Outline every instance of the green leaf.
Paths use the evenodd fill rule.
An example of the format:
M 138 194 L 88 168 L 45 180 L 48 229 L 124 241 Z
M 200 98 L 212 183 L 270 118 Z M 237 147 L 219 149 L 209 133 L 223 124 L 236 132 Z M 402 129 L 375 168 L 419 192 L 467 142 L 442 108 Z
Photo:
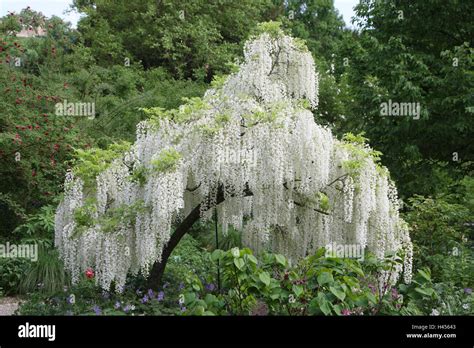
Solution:
M 424 278 L 429 281 L 431 280 L 431 278 L 429 274 L 423 270 L 419 269 L 421 270 L 418 270 L 418 273 Z
M 235 266 L 240 270 L 244 267 L 245 263 L 243 259 L 241 258 L 234 258 L 234 260 L 233 261 Z
M 342 308 L 340 304 L 331 304 L 331 306 L 333 309 L 333 310 L 337 315 L 341 315 Z
M 216 261 L 222 258 L 223 252 L 222 250 L 217 249 L 213 251 L 211 255 L 211 259 L 212 261 Z
M 200 305 L 196 307 L 195 310 L 195 314 L 199 316 L 202 316 L 204 314 L 205 310 L 206 309 L 202 306 Z
M 407 291 L 408 290 L 408 286 L 404 284 L 400 284 L 399 287 L 400 292 L 402 292 L 402 293 Z
M 293 291 L 298 298 L 301 294 L 302 294 L 304 290 L 302 286 L 300 285 L 293 285 L 292 290 L 293 288 Z
M 328 272 L 322 272 L 317 278 L 318 284 L 321 286 L 325 284 L 332 283 L 334 280 L 332 274 Z
M 204 299 L 204 301 L 205 301 L 207 305 L 209 305 L 217 301 L 218 300 L 216 296 L 212 294 L 207 294 Z
M 258 261 L 254 256 L 249 254 L 250 255 L 247 255 L 249 261 L 255 264 L 259 263 L 258 262 Z
M 429 288 L 422 288 L 416 287 L 415 290 L 417 292 L 424 295 L 431 296 L 433 295 L 434 291 L 433 289 Z
M 277 262 L 283 266 L 286 266 L 286 259 L 283 255 L 279 254 L 275 254 L 275 258 Z
M 329 289 L 336 297 L 342 301 L 344 301 L 344 300 L 346 296 L 345 292 L 341 289 L 334 286 L 330 286 Z
M 311 315 L 316 315 L 320 314 L 320 309 L 319 305 L 318 300 L 317 298 L 313 298 L 310 302 L 308 308 L 308 313 Z
M 377 301 L 375 295 L 371 292 L 367 292 L 367 299 L 371 302 L 375 304 Z
M 184 295 L 185 303 L 188 304 L 189 304 L 193 303 L 196 299 L 196 295 L 193 293 L 187 293 L 185 294 Z
M 319 293 L 318 296 L 318 303 L 320 308 L 324 315 L 328 315 L 331 313 L 331 309 L 330 304 L 327 300 L 325 295 L 321 293 Z
M 263 272 L 259 274 L 259 278 L 267 287 L 270 283 L 270 276 L 268 272 Z
M 279 293 L 274 293 L 270 295 L 270 298 L 273 300 L 279 299 L 278 298 L 282 295 Z
M 369 302 L 367 297 L 365 296 L 358 296 L 360 297 L 356 297 L 354 300 L 355 305 L 360 307 L 364 307 L 368 306 Z M 375 301 L 375 298 L 374 299 Z

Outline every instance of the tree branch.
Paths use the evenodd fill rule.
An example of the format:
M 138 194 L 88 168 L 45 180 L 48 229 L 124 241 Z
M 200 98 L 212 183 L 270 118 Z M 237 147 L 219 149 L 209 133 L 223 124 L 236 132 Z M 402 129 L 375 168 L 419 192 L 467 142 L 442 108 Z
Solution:
M 210 199 L 208 198 L 195 207 L 178 226 L 165 247 L 164 247 L 162 252 L 161 261 L 155 263 L 152 268 L 148 281 L 149 287 L 156 290 L 161 283 L 165 268 L 168 260 L 172 252 L 186 233 L 188 232 L 193 225 L 200 218 L 201 206 Z M 224 189 L 223 185 L 220 185 L 217 193 L 215 207 L 225 200 Z M 250 196 L 254 195 L 249 188 L 247 184 L 243 192 L 244 197 Z M 308 208 L 325 215 L 330 215 L 328 212 L 315 208 Z M 327 186 L 331 185 L 337 181 L 348 175 L 347 173 L 330 182 Z M 200 184 L 193 188 L 187 190 L 192 192 L 198 188 L 202 184 Z M 298 202 L 294 202 L 294 204 L 301 207 L 305 207 L 304 205 Z M 283 183 L 284 187 L 288 190 L 287 183 Z M 207 209 L 213 208 L 211 206 Z

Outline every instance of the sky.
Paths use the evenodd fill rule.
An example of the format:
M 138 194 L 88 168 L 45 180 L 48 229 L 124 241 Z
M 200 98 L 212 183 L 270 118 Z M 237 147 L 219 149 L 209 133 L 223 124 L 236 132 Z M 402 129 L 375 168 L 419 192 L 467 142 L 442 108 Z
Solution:
M 0 17 L 2 17 L 10 11 L 15 12 L 20 12 L 20 10 L 29 6 L 35 11 L 39 11 L 48 17 L 55 15 L 64 19 L 72 23 L 73 27 L 75 27 L 79 18 L 79 14 L 74 12 L 70 13 L 64 13 L 68 9 L 73 0 L 0 0 Z M 347 26 L 353 27 L 350 22 L 351 18 L 354 14 L 352 9 L 358 2 L 358 0 L 335 0 L 335 6 L 342 15 Z M 139 0 L 131 0 L 134 1 L 141 1 Z

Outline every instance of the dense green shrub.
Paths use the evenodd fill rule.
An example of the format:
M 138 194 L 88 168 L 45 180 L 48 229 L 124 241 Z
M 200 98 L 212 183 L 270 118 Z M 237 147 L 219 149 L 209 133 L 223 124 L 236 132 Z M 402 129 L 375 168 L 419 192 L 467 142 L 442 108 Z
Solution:
M 470 221 L 470 212 L 466 206 L 458 204 L 453 204 L 442 198 L 433 199 L 416 196 L 409 200 L 410 206 L 405 218 L 411 227 L 411 236 L 414 246 L 414 267 L 427 267 L 431 269 L 433 281 L 451 283 L 460 287 L 470 286 L 474 285 L 474 273 L 472 267 L 474 256 L 472 249 L 472 241 L 469 237 L 470 231 L 467 225 Z
M 210 257 L 212 261 L 220 260 L 222 279 L 220 292 L 214 284 L 209 294 L 209 285 L 205 285 L 196 277 L 188 277 L 186 290 L 180 295 L 183 304 L 187 309 L 185 313 L 193 315 L 268 315 L 362 315 L 415 313 L 418 309 L 417 304 L 408 296 L 405 301 L 398 294 L 398 290 L 387 281 L 381 282 L 382 271 L 391 271 L 400 259 L 395 256 L 389 256 L 382 263 L 369 254 L 363 263 L 353 259 L 325 257 L 325 250 L 321 249 L 314 255 L 306 258 L 294 266 L 290 266 L 284 256 L 277 254 L 264 254 L 260 261 L 248 250 L 235 248 L 229 251 L 215 250 Z M 429 288 L 426 284 L 414 283 L 416 287 L 424 291 Z
M 30 265 L 31 261 L 27 259 L 21 258 L 0 258 L 0 287 L 5 295 L 12 295 L 18 293 L 18 289 L 21 281 L 26 271 Z

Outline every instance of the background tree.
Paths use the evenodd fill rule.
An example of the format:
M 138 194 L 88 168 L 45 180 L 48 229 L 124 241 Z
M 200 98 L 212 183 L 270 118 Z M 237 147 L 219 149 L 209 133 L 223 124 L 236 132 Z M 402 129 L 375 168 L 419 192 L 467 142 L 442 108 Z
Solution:
M 225 71 L 226 64 L 234 58 L 241 49 L 240 44 L 256 24 L 263 19 L 263 15 L 269 4 L 268 0 L 221 1 L 201 1 L 184 2 L 147 0 L 138 2 L 133 2 L 122 0 L 114 2 L 114 7 L 110 6 L 110 2 L 105 0 L 91 1 L 82 1 L 78 0 L 74 2 L 76 9 L 88 15 L 79 22 L 78 30 L 84 35 L 86 45 L 91 46 L 94 54 L 104 65 L 111 60 L 115 63 L 121 63 L 128 54 L 131 59 L 141 62 L 145 68 L 164 67 L 174 78 L 191 78 L 209 81 L 214 73 Z M 134 25 L 128 25 L 132 21 Z
M 384 163 L 388 164 L 405 197 L 415 193 L 425 194 L 446 191 L 451 183 L 449 178 L 460 178 L 472 172 L 472 142 L 473 126 L 472 120 L 473 85 L 472 65 L 473 53 L 470 42 L 474 32 L 472 12 L 468 10 L 470 4 L 463 2 L 449 2 L 435 0 L 420 2 L 388 1 L 363 1 L 356 7 L 357 21 L 361 28 L 359 36 L 353 35 L 354 42 L 346 42 L 338 54 L 338 67 L 347 78 L 353 100 L 342 128 L 363 131 L 384 154 Z M 408 117 L 380 117 L 380 104 L 389 100 L 400 102 L 419 102 L 421 106 L 421 116 L 419 120 Z M 342 63 L 344 57 L 349 57 L 350 64 L 345 68 Z

